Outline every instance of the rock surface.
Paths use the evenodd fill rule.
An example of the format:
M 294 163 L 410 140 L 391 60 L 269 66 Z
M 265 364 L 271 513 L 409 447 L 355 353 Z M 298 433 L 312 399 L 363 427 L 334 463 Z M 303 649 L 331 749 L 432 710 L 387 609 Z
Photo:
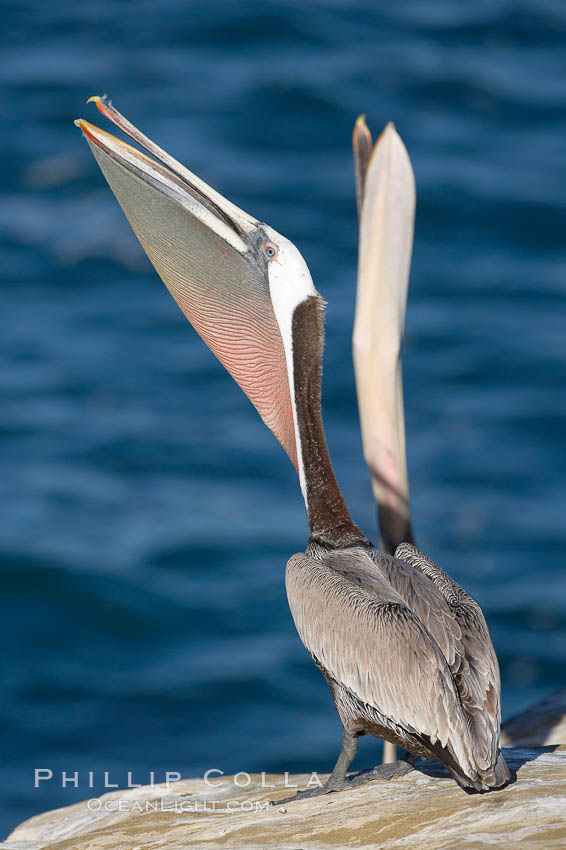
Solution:
M 509 719 L 502 728 L 501 741 L 502 746 L 525 746 L 532 747 L 554 745 L 566 745 L 566 687 L 552 694 L 543 700 L 531 706 L 519 714 Z
M 389 782 L 374 782 L 357 789 L 267 808 L 266 801 L 280 799 L 294 792 L 284 787 L 282 776 L 265 776 L 252 776 L 248 787 L 237 787 L 237 782 L 247 782 L 246 776 L 215 778 L 222 785 L 210 789 L 202 779 L 191 779 L 171 784 L 112 792 L 96 799 L 37 816 L 20 825 L 0 847 L 6 850 L 99 850 L 143 850 L 199 848 L 276 848 L 280 850 L 320 850 L 333 847 L 380 848 L 465 848 L 469 850 L 486 847 L 556 850 L 566 847 L 566 747 L 506 750 L 506 758 L 517 775 L 516 782 L 503 790 L 481 795 L 467 795 L 446 775 L 438 762 L 427 761 L 403 778 Z M 304 787 L 311 777 L 299 775 L 288 780 Z

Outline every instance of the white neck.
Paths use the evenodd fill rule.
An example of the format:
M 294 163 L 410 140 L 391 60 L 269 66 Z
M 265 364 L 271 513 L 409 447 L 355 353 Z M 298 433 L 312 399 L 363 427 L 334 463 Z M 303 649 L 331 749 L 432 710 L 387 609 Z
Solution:
M 305 504 L 308 511 L 306 484 L 295 396 L 292 327 L 294 311 L 298 305 L 309 297 L 317 294 L 307 265 L 300 253 L 293 244 L 269 227 L 264 225 L 265 232 L 279 248 L 277 259 L 269 263 L 268 273 L 271 299 L 284 346 L 293 413 L 299 480 Z

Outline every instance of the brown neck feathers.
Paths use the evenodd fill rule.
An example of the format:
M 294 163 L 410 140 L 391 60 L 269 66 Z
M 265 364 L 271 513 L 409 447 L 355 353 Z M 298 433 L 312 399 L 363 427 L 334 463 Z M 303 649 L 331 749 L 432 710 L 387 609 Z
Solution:
M 353 521 L 336 479 L 328 451 L 322 418 L 321 402 L 322 359 L 324 338 L 323 323 L 323 306 L 320 297 L 311 296 L 296 307 L 293 317 L 292 328 L 295 401 L 303 468 L 306 488 L 307 514 L 311 539 L 329 546 L 336 547 L 367 543 L 365 536 Z

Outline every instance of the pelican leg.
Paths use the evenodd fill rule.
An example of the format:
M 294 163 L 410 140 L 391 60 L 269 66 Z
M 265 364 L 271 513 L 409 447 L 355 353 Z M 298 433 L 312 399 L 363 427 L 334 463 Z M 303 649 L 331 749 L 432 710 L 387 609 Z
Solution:
M 359 739 L 359 735 L 352 735 L 345 730 L 343 731 L 340 754 L 329 778 L 323 787 L 328 791 L 336 791 L 343 790 L 346 786 L 346 773 L 357 755 Z
M 400 760 L 383 764 L 370 770 L 360 772 L 349 780 L 349 784 L 355 788 L 375 780 L 390 781 L 388 780 L 397 779 L 413 770 L 416 760 L 416 756 L 406 751 Z
M 342 791 L 350 787 L 350 783 L 346 779 L 346 774 L 357 753 L 358 747 L 358 735 L 352 735 L 343 728 L 343 732 L 340 753 L 330 776 L 324 785 L 300 790 L 294 795 L 281 800 L 271 801 L 271 805 L 277 805 L 309 798 L 332 792 Z

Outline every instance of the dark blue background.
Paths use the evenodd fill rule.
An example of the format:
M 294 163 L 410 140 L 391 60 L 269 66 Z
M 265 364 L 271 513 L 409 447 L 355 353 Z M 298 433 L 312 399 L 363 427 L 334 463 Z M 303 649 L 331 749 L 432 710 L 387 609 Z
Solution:
M 350 136 L 355 116 L 363 110 L 375 132 L 394 119 L 412 157 L 418 185 L 418 208 L 405 359 L 408 447 L 415 525 L 420 544 L 476 596 L 487 615 L 502 668 L 505 715 L 565 683 L 566 576 L 564 507 L 566 195 L 566 9 L 562 0 L 458 2 L 205 2 L 61 2 L 2 5 L 0 266 L 3 273 L 1 359 L 1 522 L 3 659 L 2 830 L 29 815 L 101 792 L 105 769 L 113 781 L 149 781 L 149 770 L 198 775 L 204 770 L 329 770 L 337 752 L 339 728 L 325 685 L 296 636 L 284 595 L 285 560 L 305 545 L 307 532 L 300 492 L 290 464 L 247 400 L 194 333 L 152 271 L 72 120 L 77 117 L 100 118 L 86 97 L 107 91 L 131 120 L 224 194 L 298 244 L 328 305 L 324 398 L 328 438 L 339 478 L 356 519 L 374 536 L 375 521 L 368 476 L 362 460 L 350 351 L 357 241 Z M 82 771 L 79 790 L 60 788 L 60 770 Z M 57 778 L 34 791 L 33 768 L 53 768 Z M 358 764 L 377 760 L 378 744 L 366 739 Z M 96 771 L 95 790 L 86 787 L 86 771 Z

